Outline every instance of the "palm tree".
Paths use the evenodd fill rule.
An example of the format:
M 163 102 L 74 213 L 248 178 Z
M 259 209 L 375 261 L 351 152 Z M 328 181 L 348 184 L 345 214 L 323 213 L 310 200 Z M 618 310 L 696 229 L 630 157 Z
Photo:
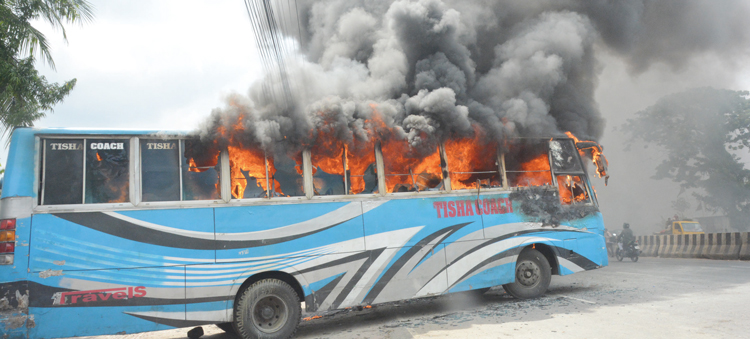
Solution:
M 39 75 L 34 65 L 37 54 L 54 70 L 55 66 L 46 37 L 30 24 L 32 20 L 42 19 L 56 29 L 60 29 L 67 43 L 67 36 L 64 25 L 90 21 L 93 17 L 91 5 L 85 0 L 0 0 L 0 117 L 2 135 L 19 126 L 32 126 L 34 121 L 44 116 L 46 110 L 51 110 L 53 105 L 61 101 L 75 85 L 77 79 L 73 79 L 61 85 L 47 83 L 45 77 Z

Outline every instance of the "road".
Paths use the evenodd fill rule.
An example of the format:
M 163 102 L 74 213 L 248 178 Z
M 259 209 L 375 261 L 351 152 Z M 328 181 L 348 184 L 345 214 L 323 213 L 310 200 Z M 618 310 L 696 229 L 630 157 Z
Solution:
M 295 338 L 473 338 L 539 337 L 547 338 L 745 338 L 750 331 L 750 320 L 746 319 L 750 306 L 750 262 L 684 259 L 642 258 L 636 264 L 627 259 L 622 262 L 612 261 L 609 267 L 562 277 L 554 276 L 548 292 L 543 297 L 532 300 L 515 300 L 499 290 L 482 295 L 467 293 L 375 306 L 369 309 L 341 311 L 301 323 Z M 153 339 L 186 338 L 187 328 L 164 331 L 120 336 L 101 336 L 96 339 Z M 214 326 L 204 326 L 204 339 L 234 339 Z

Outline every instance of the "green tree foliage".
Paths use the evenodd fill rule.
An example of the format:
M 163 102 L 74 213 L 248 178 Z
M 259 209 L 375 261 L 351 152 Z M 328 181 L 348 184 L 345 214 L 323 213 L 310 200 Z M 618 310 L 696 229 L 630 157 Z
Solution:
M 44 76 L 40 76 L 34 65 L 36 56 L 40 56 L 50 67 L 54 69 L 54 62 L 51 56 L 48 43 L 44 35 L 30 24 L 35 20 L 43 20 L 62 32 L 63 37 L 67 42 L 67 36 L 63 23 L 77 23 L 92 19 L 91 5 L 86 0 L 0 0 L 0 121 L 3 134 L 19 126 L 32 126 L 34 121 L 42 117 L 57 103 L 70 93 L 76 82 L 76 78 L 61 84 L 47 82 Z
M 683 190 L 690 190 L 702 206 L 708 210 L 724 212 L 736 229 L 747 229 L 750 224 L 750 172 L 733 151 L 747 151 L 750 147 L 750 100 L 748 92 L 705 88 L 699 88 L 667 96 L 661 99 L 654 105 L 638 113 L 623 126 L 625 131 L 629 133 L 632 141 L 641 140 L 664 148 L 668 155 L 656 168 L 655 179 L 670 179 L 680 184 Z

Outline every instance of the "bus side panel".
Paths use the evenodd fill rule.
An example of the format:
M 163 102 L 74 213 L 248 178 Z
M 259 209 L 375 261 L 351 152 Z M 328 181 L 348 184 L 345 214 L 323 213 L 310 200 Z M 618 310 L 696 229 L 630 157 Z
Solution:
M 490 244 L 485 240 L 477 240 L 472 242 L 445 244 L 448 266 L 446 270 L 449 284 L 447 288 L 448 292 L 455 292 L 490 287 L 512 282 L 514 273 L 515 252 L 511 253 L 498 248 L 501 244 Z
M 372 279 L 363 281 L 360 288 L 361 292 L 352 300 L 361 300 L 366 303 L 377 303 L 445 293 L 449 287 L 445 248 L 442 244 L 467 243 L 484 238 L 481 218 L 476 212 L 473 196 L 393 199 L 364 215 L 367 240 L 376 235 L 394 234 L 411 230 L 409 234 L 402 234 L 386 242 L 377 242 L 374 238 L 366 241 L 367 251 L 382 251 L 381 259 L 372 270 Z
M 204 310 L 211 311 L 211 319 L 216 322 L 226 321 L 231 318 L 234 297 L 245 280 L 254 274 L 270 271 L 282 271 L 292 274 L 299 282 L 305 295 L 312 296 L 313 292 L 309 285 L 349 272 L 348 278 L 357 271 L 351 269 L 361 261 L 366 261 L 365 244 L 362 217 L 362 202 L 337 202 L 228 207 L 216 209 L 217 265 L 190 267 L 187 277 L 188 315 L 194 314 L 205 319 L 199 311 Z M 224 317 L 214 304 L 197 304 L 207 297 L 226 300 Z M 338 260 L 340 265 L 330 265 Z M 193 300 L 196 304 L 190 305 Z
M 39 214 L 33 217 L 34 230 L 31 242 L 31 257 L 30 266 L 31 272 L 105 269 L 171 266 L 211 262 L 215 260 L 213 221 L 213 210 L 209 208 L 201 209 L 157 210 L 136 211 Z
M 484 213 L 482 217 L 485 225 L 485 235 L 487 239 L 494 239 L 512 236 L 517 237 L 534 237 L 533 242 L 524 241 L 529 244 L 534 242 L 548 244 L 556 255 L 559 267 L 558 272 L 562 275 L 598 268 L 608 264 L 606 249 L 603 234 L 603 225 L 601 213 L 596 212 L 579 219 L 562 221 L 559 226 L 543 225 L 537 218 L 520 213 L 520 202 L 512 201 L 512 213 L 498 214 Z M 507 201 L 508 194 L 484 195 L 483 200 L 494 201 Z
M 327 254 L 364 251 L 364 247 L 361 202 L 332 202 L 323 203 L 286 204 L 217 208 L 215 213 L 217 241 L 218 248 L 217 257 L 218 262 L 250 260 L 275 260 L 266 257 L 283 258 L 301 257 L 322 254 L 309 251 L 321 246 L 342 243 L 348 243 L 346 247 L 331 248 Z M 246 267 L 249 273 L 255 271 L 256 263 L 251 263 L 239 267 Z M 285 266 L 280 262 L 276 262 L 279 269 Z
M 46 338 L 99 335 L 103 334 L 132 333 L 167 329 L 181 326 L 184 322 L 185 313 L 184 266 L 177 267 L 78 271 L 65 271 L 54 275 L 38 274 L 33 276 L 30 283 L 33 293 L 30 302 L 30 311 L 33 315 L 37 326 L 30 330 L 30 338 Z M 164 314 L 173 315 L 171 321 L 165 320 Z
M 577 238 L 575 252 L 581 257 L 587 259 L 584 260 L 573 257 L 574 261 L 578 260 L 580 265 L 587 265 L 583 268 L 587 270 L 594 268 L 603 267 L 609 265 L 606 247 L 606 240 L 604 236 L 604 225 L 601 213 L 597 213 L 586 217 L 569 222 L 569 226 L 580 229 L 586 229 L 587 233 L 582 235 Z

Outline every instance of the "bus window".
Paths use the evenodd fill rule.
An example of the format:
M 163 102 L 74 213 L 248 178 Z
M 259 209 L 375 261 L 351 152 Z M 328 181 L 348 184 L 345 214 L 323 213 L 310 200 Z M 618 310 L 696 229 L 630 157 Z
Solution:
M 146 202 L 167 201 L 180 201 L 180 171 L 179 140 L 141 139 L 140 142 L 141 152 L 142 186 L 142 200 Z
M 430 190 L 443 190 L 442 179 L 441 161 L 437 146 L 434 152 L 426 155 L 417 154 L 409 145 L 406 141 L 390 141 L 382 144 L 382 149 L 387 193 L 392 193 Z
M 487 144 L 481 141 L 473 139 L 459 139 L 445 141 L 445 154 L 448 165 L 452 190 L 476 188 L 478 183 L 483 188 L 489 188 L 502 187 L 502 181 L 499 170 L 497 151 L 497 145 L 493 143 Z
M 572 140 L 551 140 L 549 144 L 552 163 L 555 172 L 583 172 L 579 157 L 578 152 Z
M 183 200 L 216 200 L 221 199 L 220 190 L 220 163 L 219 159 L 220 155 L 220 151 L 216 149 L 201 147 L 199 141 L 187 140 L 182 140 L 182 146 L 183 154 L 182 158 L 183 196 Z
M 81 204 L 83 200 L 83 139 L 44 139 L 43 175 L 40 187 L 42 191 L 40 204 L 45 205 L 72 204 Z
M 268 161 L 269 173 L 273 187 L 272 192 L 274 197 L 284 197 L 305 196 L 304 188 L 302 162 L 302 156 L 301 152 L 292 156 L 288 155 L 283 151 L 279 151 L 274 153 L 273 157 L 269 157 Z
M 378 179 L 374 143 L 364 146 L 358 147 L 355 145 L 354 147 L 346 146 L 346 152 L 348 194 L 370 194 L 378 192 Z
M 573 175 L 557 175 L 557 181 L 560 194 L 561 202 L 563 205 L 567 205 L 583 203 L 590 203 L 591 201 L 584 181 L 581 176 Z
M 266 178 L 267 171 L 266 167 L 265 152 L 258 148 L 244 148 L 229 146 L 228 150 L 230 161 L 231 185 L 231 190 L 233 198 L 237 199 L 258 198 L 267 197 L 267 190 L 268 182 Z
M 86 142 L 85 189 L 85 203 L 117 203 L 129 201 L 129 140 L 125 139 L 87 139 Z
M 317 195 L 341 195 L 345 194 L 345 184 L 344 179 L 345 169 L 344 158 L 345 148 L 341 145 L 324 145 L 327 147 L 315 147 L 311 150 L 311 154 L 314 194 Z
M 510 186 L 515 187 L 523 187 L 547 185 L 552 185 L 552 177 L 550 167 L 548 151 L 548 141 L 544 140 L 530 139 L 525 139 L 516 144 L 512 145 L 505 157 L 506 172 Z
M 313 182 L 315 190 L 315 195 L 335 195 L 369 193 L 377 192 L 378 183 L 374 148 L 374 144 L 360 148 L 353 148 L 342 143 L 340 145 L 320 147 L 314 147 L 311 151 L 311 157 L 313 169 Z

